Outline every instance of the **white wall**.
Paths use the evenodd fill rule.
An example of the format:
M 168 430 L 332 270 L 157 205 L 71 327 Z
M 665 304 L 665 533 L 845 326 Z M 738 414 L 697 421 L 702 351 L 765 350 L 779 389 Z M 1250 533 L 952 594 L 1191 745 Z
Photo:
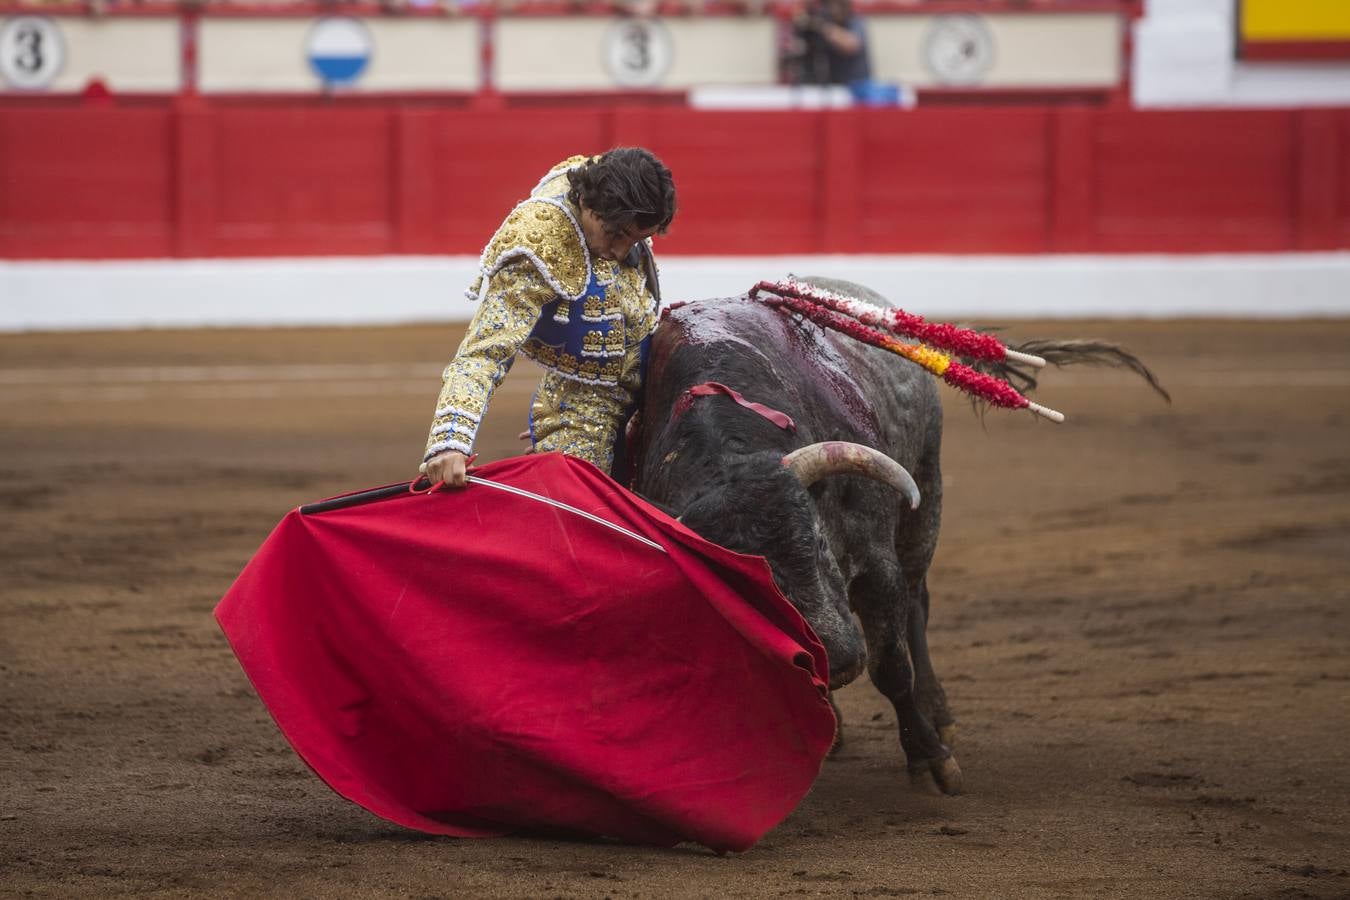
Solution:
M 509 91 L 606 90 L 620 86 L 606 64 L 606 49 L 622 19 L 591 16 L 523 17 L 501 17 L 495 26 L 494 81 L 498 88 Z M 707 84 L 771 84 L 777 80 L 776 23 L 765 16 L 717 17 L 657 20 L 649 53 L 669 54 L 668 67 L 652 87 L 678 89 Z
M 92 78 L 101 78 L 114 92 L 176 92 L 181 84 L 181 55 L 178 18 L 117 18 L 95 19 L 66 16 L 44 17 L 49 27 L 55 30 L 63 47 L 63 65 L 43 92 L 69 93 L 82 91 Z M 11 89 L 0 75 L 0 92 Z M 0 15 L 0 30 L 10 20 Z
M 308 64 L 305 41 L 316 19 L 221 17 L 204 17 L 200 24 L 198 77 L 202 92 L 313 92 L 324 86 Z M 478 22 L 474 19 L 405 18 L 372 18 L 360 20 L 369 31 L 373 45 L 368 67 L 347 91 L 398 91 L 477 90 L 481 77 Z
M 1350 253 L 1231 256 L 951 256 L 662 257 L 662 284 L 666 302 L 741 294 L 759 280 L 811 274 L 847 278 L 874 288 L 909 310 L 934 318 L 1109 318 L 1350 316 Z M 218 326 L 339 325 L 468 319 L 474 306 L 462 296 L 478 261 L 470 257 L 354 258 L 100 262 L 0 262 L 0 331 Z
M 1134 25 L 1133 98 L 1136 106 L 1160 108 L 1196 106 L 1215 107 L 1276 107 L 1337 106 L 1350 104 L 1350 63 L 1317 63 L 1239 62 L 1236 58 L 1236 3 L 1232 0 L 1148 0 L 1143 18 Z
M 1121 55 L 1123 38 L 1122 17 L 1115 13 L 999 13 L 979 16 L 992 40 L 992 59 L 986 75 L 976 85 L 980 87 L 1110 87 L 1122 83 Z M 912 87 L 942 87 L 942 82 L 925 62 L 924 43 L 940 16 L 877 13 L 868 16 L 867 24 L 874 77 L 883 81 L 896 81 Z

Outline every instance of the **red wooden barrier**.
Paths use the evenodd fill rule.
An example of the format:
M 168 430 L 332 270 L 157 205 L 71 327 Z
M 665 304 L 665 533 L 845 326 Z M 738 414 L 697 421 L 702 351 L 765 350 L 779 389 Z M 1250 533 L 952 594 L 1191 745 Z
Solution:
M 164 110 L 76 109 L 0 110 L 0 257 L 85 257 L 164 256 L 173 253 L 172 113 Z
M 571 154 L 623 143 L 651 146 L 676 172 L 681 208 L 663 252 L 707 254 L 1278 251 L 1350 247 L 1350 110 L 1155 112 L 1069 107 L 735 113 L 660 107 L 604 107 L 557 110 L 476 110 L 370 103 L 354 106 L 253 104 L 209 105 L 186 102 L 174 108 L 0 107 L 0 257 L 63 258 L 428 253 L 475 254 L 507 210 L 551 163 Z

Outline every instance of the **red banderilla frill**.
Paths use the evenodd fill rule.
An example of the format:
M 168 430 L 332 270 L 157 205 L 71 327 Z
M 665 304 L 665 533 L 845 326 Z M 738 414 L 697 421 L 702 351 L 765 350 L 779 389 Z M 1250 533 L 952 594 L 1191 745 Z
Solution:
M 778 282 L 760 281 L 749 293 L 753 299 L 761 289 L 782 297 L 794 297 L 821 305 L 870 326 L 897 334 L 906 335 L 964 357 L 990 361 L 1010 360 L 1041 368 L 1047 364 L 1043 358 L 1010 349 L 993 335 L 946 323 L 929 323 L 921 316 L 909 313 L 901 309 L 884 307 L 801 283 L 792 277 Z
M 887 314 L 898 313 L 923 326 L 924 333 L 938 335 L 949 349 L 953 344 L 978 348 L 978 352 L 965 354 L 977 358 L 1002 360 L 1014 353 L 990 336 L 955 326 L 929 323 L 898 310 L 887 310 L 849 298 L 816 290 L 793 281 L 784 283 L 760 282 L 750 291 L 750 297 L 797 313 L 819 325 L 838 331 L 864 343 L 895 353 L 920 365 L 952 386 L 1002 408 L 1025 409 L 1056 422 L 1064 421 L 1063 414 L 1030 401 L 1005 381 L 978 371 L 929 346 L 907 343 L 861 320 L 865 314 L 872 322 L 899 321 L 899 317 Z M 757 297 L 761 290 L 777 295 L 773 297 Z M 1026 359 L 1044 361 L 1024 354 L 1016 354 Z M 992 356 L 996 347 L 998 355 Z

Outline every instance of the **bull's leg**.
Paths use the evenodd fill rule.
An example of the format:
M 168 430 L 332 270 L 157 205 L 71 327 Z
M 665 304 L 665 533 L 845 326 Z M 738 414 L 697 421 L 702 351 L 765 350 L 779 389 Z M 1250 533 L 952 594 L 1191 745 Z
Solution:
M 942 685 L 934 670 L 927 645 L 926 631 L 928 610 L 928 591 L 925 579 L 907 593 L 916 602 L 911 602 L 911 617 L 907 631 L 908 644 L 915 671 L 915 690 L 919 707 L 937 729 L 943 744 L 950 748 L 955 745 L 955 723 Z
M 886 561 L 855 580 L 850 588 L 854 607 L 863 622 L 869 653 L 869 673 L 874 686 L 890 700 L 896 712 L 900 738 L 912 780 L 920 785 L 934 783 L 945 793 L 959 793 L 961 789 L 960 769 L 950 751 L 942 742 L 932 724 L 919 706 L 906 636 L 914 606 L 909 603 L 898 565 L 892 561 Z
M 916 468 L 924 498 L 917 510 L 900 509 L 897 521 L 895 539 L 896 554 L 905 584 L 905 600 L 911 613 L 906 636 L 915 672 L 915 691 L 919 708 L 937 728 L 944 744 L 950 749 L 955 739 L 955 724 L 942 685 L 934 670 L 927 642 L 927 624 L 929 620 L 929 594 L 926 577 L 935 551 L 941 523 L 942 491 L 939 448 L 935 445 L 928 448 Z

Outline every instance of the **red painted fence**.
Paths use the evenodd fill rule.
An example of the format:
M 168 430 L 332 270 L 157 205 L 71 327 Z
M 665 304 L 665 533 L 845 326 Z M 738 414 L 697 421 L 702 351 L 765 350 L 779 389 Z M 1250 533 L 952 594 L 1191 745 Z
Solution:
M 182 257 L 344 254 L 475 254 L 505 212 L 551 163 L 571 154 L 625 143 L 651 146 L 676 172 L 681 208 L 663 252 L 706 254 L 969 252 L 1201 252 L 1350 248 L 1350 110 L 1152 112 L 1080 107 L 918 109 L 779 113 L 702 112 L 663 106 L 490 110 L 419 107 L 393 101 L 347 105 L 190 103 L 133 107 L 0 105 L 0 258 Z

